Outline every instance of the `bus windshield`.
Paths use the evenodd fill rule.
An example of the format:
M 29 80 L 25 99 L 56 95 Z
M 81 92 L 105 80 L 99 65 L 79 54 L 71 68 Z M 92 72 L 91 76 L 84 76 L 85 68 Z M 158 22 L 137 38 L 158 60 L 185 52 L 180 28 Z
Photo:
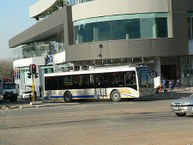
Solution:
M 150 69 L 141 67 L 142 68 L 138 68 L 137 70 L 138 72 L 139 86 L 139 87 L 144 88 L 152 88 L 154 84 L 153 83 L 152 73 Z

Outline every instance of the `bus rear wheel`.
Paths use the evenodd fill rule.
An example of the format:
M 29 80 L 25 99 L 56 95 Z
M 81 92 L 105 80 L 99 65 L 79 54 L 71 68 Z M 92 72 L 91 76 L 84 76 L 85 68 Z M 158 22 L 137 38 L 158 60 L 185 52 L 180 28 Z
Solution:
M 72 94 L 69 92 L 65 92 L 63 97 L 65 102 L 71 102 L 72 100 Z
M 113 90 L 115 91 L 112 91 L 110 96 L 112 101 L 117 102 L 121 100 L 121 98 L 120 94 L 118 90 Z

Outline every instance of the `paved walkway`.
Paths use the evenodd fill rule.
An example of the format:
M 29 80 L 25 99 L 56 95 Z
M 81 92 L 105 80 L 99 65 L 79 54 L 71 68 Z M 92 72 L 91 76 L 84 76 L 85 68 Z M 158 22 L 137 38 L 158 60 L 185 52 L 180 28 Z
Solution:
M 164 91 L 158 92 L 160 93 L 153 95 L 156 97 L 157 95 L 158 99 L 162 99 L 160 98 L 164 99 L 177 99 L 183 97 L 187 97 L 193 93 L 193 88 L 179 88 L 181 89 L 176 88 L 172 90 L 168 89 L 167 88 L 167 92 L 165 94 Z

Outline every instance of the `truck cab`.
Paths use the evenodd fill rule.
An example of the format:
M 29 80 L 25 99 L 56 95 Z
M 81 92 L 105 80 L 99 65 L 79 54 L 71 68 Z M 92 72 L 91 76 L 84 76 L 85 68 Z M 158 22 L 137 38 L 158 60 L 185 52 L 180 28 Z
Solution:
M 17 100 L 19 93 L 19 88 L 17 84 L 12 82 L 10 83 L 11 82 L 7 83 L 3 83 L 3 100 L 10 100 L 12 102 L 17 102 Z

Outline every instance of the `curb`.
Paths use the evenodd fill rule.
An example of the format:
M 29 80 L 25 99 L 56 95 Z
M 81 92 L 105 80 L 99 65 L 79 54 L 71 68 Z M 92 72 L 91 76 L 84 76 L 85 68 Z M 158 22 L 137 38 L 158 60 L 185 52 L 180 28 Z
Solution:
M 63 106 L 69 106 L 74 105 L 78 105 L 81 103 L 45 103 L 47 104 L 33 105 L 25 105 L 27 106 L 24 105 L 19 107 L 20 109 L 29 108 L 37 108 L 46 107 L 50 107 Z
M 20 105 L 10 106 L 12 105 L 8 106 L 10 105 L 4 106 L 0 106 L 0 109 L 4 110 L 13 109 L 21 109 L 30 108 L 34 108 L 49 107 L 63 106 L 67 106 L 78 105 L 81 103 L 44 103 L 46 104 L 42 103 L 38 102 L 39 103 L 35 102 L 37 103 L 32 103 L 30 102 L 29 106 L 28 104 L 24 105 Z

